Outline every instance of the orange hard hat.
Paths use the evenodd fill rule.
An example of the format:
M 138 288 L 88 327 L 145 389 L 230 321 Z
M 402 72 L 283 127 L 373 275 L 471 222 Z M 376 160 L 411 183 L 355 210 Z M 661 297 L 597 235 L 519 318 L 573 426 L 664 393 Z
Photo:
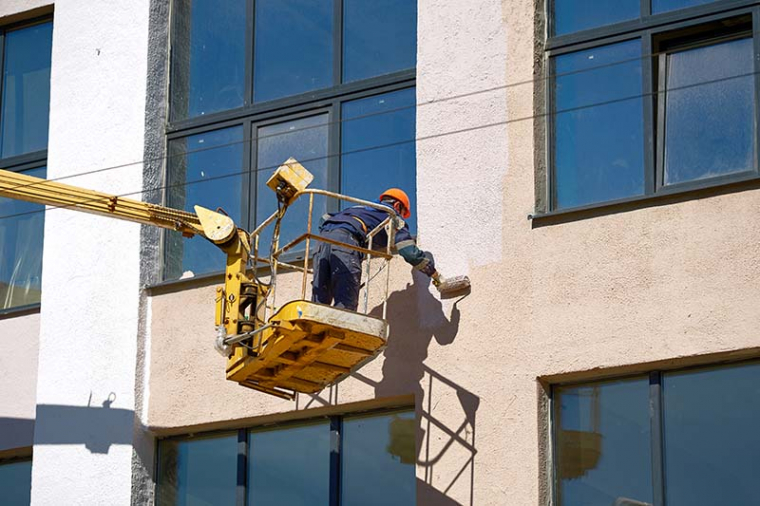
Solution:
M 396 188 L 392 188 L 387 190 L 380 195 L 380 201 L 385 197 L 389 197 L 401 202 L 404 207 L 402 215 L 403 219 L 408 219 L 411 215 L 411 209 L 410 200 L 407 194 L 403 190 Z

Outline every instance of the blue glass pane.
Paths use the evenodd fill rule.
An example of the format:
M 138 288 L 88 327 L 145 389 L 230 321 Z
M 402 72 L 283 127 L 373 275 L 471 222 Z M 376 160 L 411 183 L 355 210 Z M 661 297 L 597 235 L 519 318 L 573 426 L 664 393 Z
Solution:
M 237 435 L 203 438 L 185 440 L 165 440 L 159 444 L 159 462 L 156 499 L 157 506 L 179 506 L 236 505 L 237 467 Z
M 0 156 L 4 158 L 47 149 L 49 118 L 51 52 L 53 26 L 51 22 L 9 32 L 5 35 L 5 61 L 3 72 L 2 114 L 0 118 L 1 144 Z
M 554 10 L 554 35 L 562 35 L 587 29 L 595 28 L 620 22 L 640 18 L 640 0 L 553 0 Z
M 652 503 L 649 403 L 649 384 L 646 378 L 559 388 L 555 390 L 555 437 L 559 493 L 562 506 L 610 506 L 624 503 L 622 498 L 640 502 L 634 504 Z
M 249 433 L 250 452 L 248 474 L 248 506 L 284 505 L 295 506 L 329 505 L 330 499 L 330 423 L 326 422 L 320 424 L 284 429 Z
M 341 496 L 343 506 L 412 506 L 416 504 L 416 484 L 415 469 L 416 459 L 415 440 L 417 427 L 414 411 L 380 416 L 349 418 L 343 421 Z
M 666 502 L 671 506 L 758 505 L 758 478 L 760 474 L 760 432 L 757 427 L 760 416 L 760 363 L 734 367 L 702 370 L 665 375 L 663 382 L 664 410 Z
M 568 208 L 642 194 L 644 190 L 643 115 L 641 61 L 641 47 L 639 39 L 556 57 L 555 115 L 555 195 L 558 208 Z
M 716 2 L 718 0 L 652 0 L 652 9 L 653 13 L 657 13 L 699 5 Z
M 31 476 L 32 460 L 4 464 L 0 464 L 0 497 L 4 506 L 29 506 L 31 497 Z
M 344 103 L 342 110 L 342 142 L 341 193 L 374 202 L 385 189 L 395 187 L 403 189 L 410 196 L 412 216 L 407 221 L 412 232 L 416 231 L 416 190 L 415 97 L 415 89 L 413 88 Z
M 219 206 L 238 224 L 242 225 L 242 203 L 248 194 L 245 183 L 248 179 L 243 172 L 243 130 L 241 126 L 196 135 L 170 142 L 169 177 L 167 195 L 167 206 L 193 212 L 195 204 L 215 211 Z M 176 279 L 189 270 L 196 275 L 225 270 L 226 255 L 210 242 L 196 236 L 190 239 L 183 238 L 180 233 L 168 231 L 166 238 L 166 253 L 164 271 L 164 279 Z
M 685 51 L 668 55 L 666 107 L 665 150 L 665 164 L 664 183 L 669 184 L 708 178 L 730 173 L 753 170 L 754 166 L 755 131 L 754 126 L 755 79 L 753 65 L 753 41 L 749 38 Z
M 0 197 L 0 309 L 40 303 L 43 241 L 44 227 L 44 206 L 7 198 Z M 46 178 L 46 167 L 24 171 L 23 174 L 42 178 Z
M 369 2 L 365 0 L 344 0 L 344 29 L 343 48 L 344 58 L 343 81 L 348 82 L 416 67 L 417 13 L 417 0 L 376 0 Z
M 315 176 L 310 188 L 327 189 L 328 147 L 328 114 L 319 115 L 259 128 L 256 198 L 255 207 L 257 224 L 269 217 L 277 208 L 277 200 L 274 192 L 265 185 L 267 181 L 278 167 L 290 157 L 294 157 Z M 282 222 L 279 245 L 282 246 L 306 232 L 308 213 L 308 198 L 301 198 L 290 206 Z M 320 217 L 327 211 L 325 198 L 317 197 L 314 204 L 313 223 L 318 225 Z M 260 241 L 260 253 L 266 256 L 269 251 L 273 227 L 269 226 Z
M 256 0 L 254 76 L 254 101 L 260 102 L 311 91 L 333 85 L 333 0 Z
M 240 107 L 244 104 L 245 68 L 246 0 L 180 0 L 174 2 L 175 9 L 174 18 L 175 27 L 172 48 L 172 62 L 173 70 L 171 83 L 172 101 L 172 119 L 177 120 Z

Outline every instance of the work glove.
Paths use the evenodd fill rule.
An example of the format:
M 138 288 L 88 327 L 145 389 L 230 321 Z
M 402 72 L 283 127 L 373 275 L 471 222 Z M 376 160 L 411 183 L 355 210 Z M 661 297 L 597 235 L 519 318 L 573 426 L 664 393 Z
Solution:
M 424 252 L 425 260 L 419 270 L 428 276 L 433 278 L 436 273 L 436 270 L 434 262 L 433 255 L 428 252 Z

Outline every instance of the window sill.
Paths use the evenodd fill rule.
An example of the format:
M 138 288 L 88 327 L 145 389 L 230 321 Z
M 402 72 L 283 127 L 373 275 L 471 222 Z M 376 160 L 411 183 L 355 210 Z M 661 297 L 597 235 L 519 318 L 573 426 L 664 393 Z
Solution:
M 40 303 L 27 305 L 9 308 L 0 310 L 0 320 L 9 319 L 28 315 L 32 314 L 36 314 L 40 313 Z
M 224 271 L 220 270 L 215 272 L 193 276 L 188 278 L 167 280 L 154 284 L 143 286 L 145 290 L 149 291 L 151 295 L 160 295 L 213 285 L 224 284 Z M 297 265 L 302 264 L 303 260 L 303 251 L 297 251 L 293 252 L 289 252 L 283 255 L 282 261 Z M 257 270 L 257 275 L 261 276 L 265 276 L 269 275 L 269 269 L 268 265 L 261 265 Z M 279 272 L 295 272 L 291 269 L 283 269 Z
M 756 172 L 730 176 L 709 183 L 703 182 L 695 182 L 688 185 L 684 184 L 676 188 L 661 190 L 657 194 L 640 196 L 573 208 L 528 215 L 528 219 L 532 221 L 532 228 L 538 228 L 626 212 L 683 202 L 690 200 L 705 198 L 756 189 L 760 188 L 760 178 Z

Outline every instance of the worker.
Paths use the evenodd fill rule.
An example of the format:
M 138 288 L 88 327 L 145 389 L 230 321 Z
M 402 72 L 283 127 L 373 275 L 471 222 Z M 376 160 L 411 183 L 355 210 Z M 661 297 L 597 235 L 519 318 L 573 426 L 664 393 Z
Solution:
M 328 305 L 334 302 L 335 307 L 355 311 L 358 305 L 361 277 L 361 266 L 365 255 L 358 251 L 321 241 L 314 258 L 314 268 L 312 301 Z M 367 234 L 388 217 L 388 212 L 369 206 L 356 205 L 328 217 L 320 227 L 321 236 L 332 240 L 366 249 L 368 241 Z M 432 255 L 419 249 L 410 232 L 407 224 L 400 220 L 395 235 L 395 248 L 404 259 L 416 269 L 431 277 L 437 275 Z M 406 193 L 398 188 L 391 188 L 381 194 L 378 202 L 406 220 L 411 216 L 410 201 Z M 386 247 L 388 238 L 384 229 L 373 237 L 373 246 Z

